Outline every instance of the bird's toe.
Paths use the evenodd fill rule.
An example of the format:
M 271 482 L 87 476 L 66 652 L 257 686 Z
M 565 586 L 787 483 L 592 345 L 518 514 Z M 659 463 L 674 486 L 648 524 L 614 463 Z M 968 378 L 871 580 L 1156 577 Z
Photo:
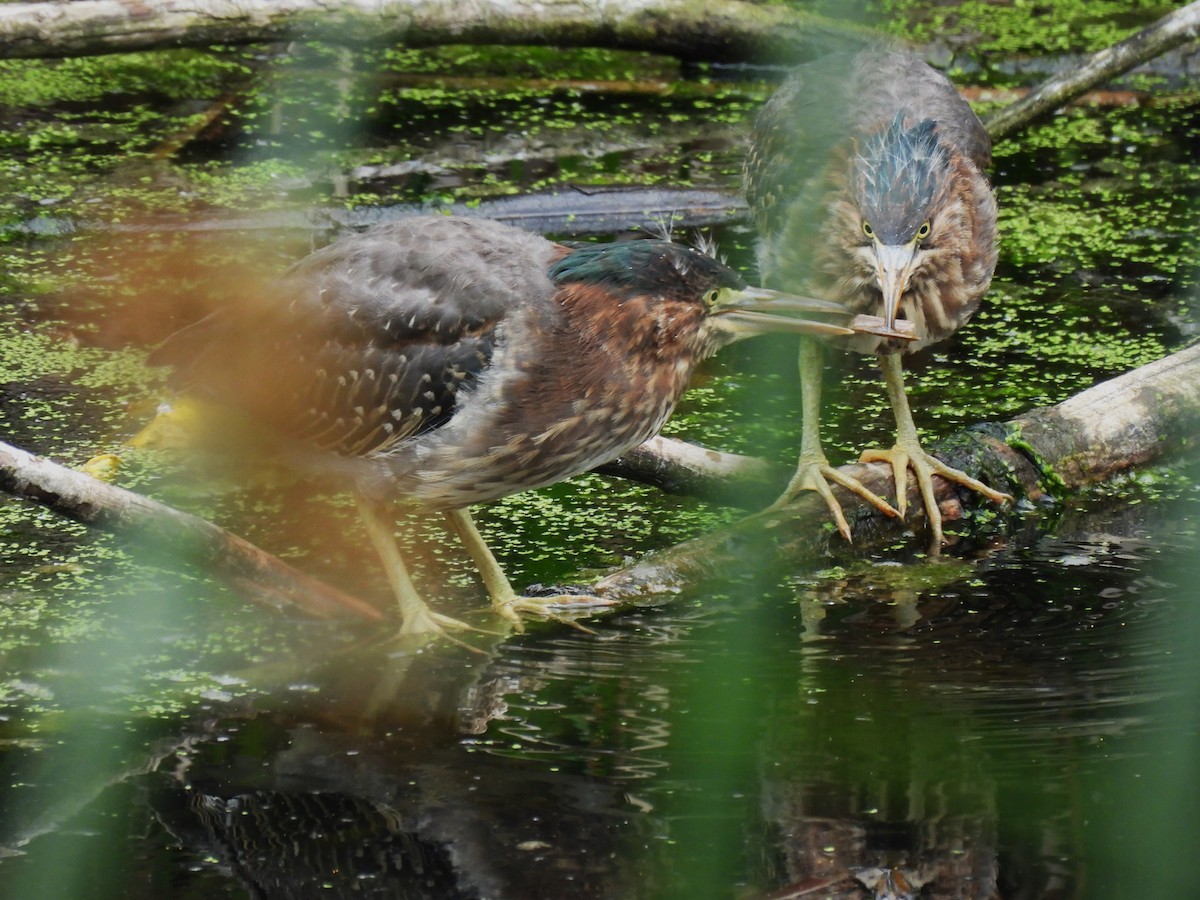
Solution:
M 839 532 L 847 542 L 851 542 L 851 531 L 840 503 L 833 494 L 830 484 L 835 484 L 857 495 L 887 515 L 893 517 L 899 516 L 900 512 L 884 499 L 876 494 L 860 481 L 843 473 L 823 460 L 806 460 L 802 459 L 792 480 L 781 496 L 769 509 L 776 510 L 790 503 L 803 491 L 814 491 L 822 497 Z
M 522 632 L 527 619 L 556 622 L 589 633 L 593 632 L 579 623 L 578 618 L 589 616 L 600 610 L 616 606 L 618 602 L 588 594 L 557 593 L 545 596 L 530 596 L 516 595 L 495 606 L 496 612 L 512 624 L 515 630 Z

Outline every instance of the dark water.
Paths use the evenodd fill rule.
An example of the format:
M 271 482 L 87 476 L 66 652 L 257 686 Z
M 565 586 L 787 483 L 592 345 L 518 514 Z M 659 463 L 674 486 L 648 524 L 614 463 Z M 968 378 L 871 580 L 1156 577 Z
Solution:
M 130 719 L 106 688 L 75 686 L 76 698 L 92 697 L 28 749 L 11 745 L 5 754 L 5 846 L 22 852 L 0 863 L 0 889 L 12 897 L 864 897 L 870 885 L 907 883 L 919 897 L 1188 897 L 1197 884 L 1189 864 L 1200 825 L 1196 798 L 1200 615 L 1193 502 L 1119 509 L 1100 503 L 1054 524 L 1030 516 L 1025 529 L 992 547 L 946 560 L 936 588 L 914 588 L 889 561 L 847 577 L 766 585 L 750 573 L 698 591 L 669 608 L 610 620 L 593 635 L 555 632 L 510 639 L 481 655 L 446 647 L 415 653 L 388 643 L 349 644 L 344 636 L 296 632 L 291 639 L 309 656 L 257 671 L 258 689 L 236 699 L 219 691 L 181 716 Z
M 481 654 L 444 646 L 414 650 L 373 633 L 271 618 L 176 560 L 128 550 L 23 502 L 3 507 L 0 896 L 19 898 L 295 897 L 500 898 L 1143 898 L 1200 896 L 1200 662 L 1200 597 L 1195 466 L 1151 473 L 1059 508 L 1023 511 L 1009 529 L 926 560 L 916 538 L 877 554 L 841 553 L 824 573 L 781 571 L 756 559 L 662 608 L 597 623 L 594 634 L 547 628 L 503 641 L 476 635 Z M 1197 115 L 1190 100 L 1072 117 L 1079 135 L 1034 132 L 996 152 L 1006 250 L 986 309 L 958 338 L 915 367 L 912 393 L 920 422 L 936 432 L 1048 403 L 1180 345 L 1193 332 Z M 512 188 L 538 189 L 557 178 L 734 187 L 748 101 L 732 89 L 730 98 L 516 97 L 385 101 L 355 137 L 391 160 L 423 153 L 439 165 L 406 175 L 362 174 L 357 189 L 411 202 L 470 190 L 500 174 Z M 132 431 L 149 414 L 127 406 L 129 385 L 89 383 L 92 370 L 141 360 L 161 325 L 112 316 L 95 299 L 117 274 L 65 293 L 44 286 L 45 269 L 70 276 L 88 255 L 132 260 L 130 247 L 175 237 L 135 235 L 90 249 L 86 237 L 5 244 L 3 425 L 6 438 L 75 463 Z M 565 578 L 712 528 L 726 513 L 593 479 L 505 503 L 480 517 L 517 583 Z M 125 478 L 171 503 L 212 516 L 328 580 L 384 602 L 369 550 L 356 545 L 353 509 L 293 490 L 287 497 L 143 471 L 133 458 Z M 711 445 L 788 457 L 795 445 L 794 347 L 770 342 L 710 366 L 672 429 Z M 869 361 L 842 360 L 827 412 L 831 452 L 840 459 L 890 437 L 889 417 Z M 180 164 L 270 158 L 288 138 L 227 116 L 178 154 Z M 313 170 L 347 133 L 329 127 L 320 107 L 283 99 L 277 119 L 306 135 L 291 148 Z M 233 248 L 218 241 L 168 255 L 161 297 L 180 281 L 203 283 Z M 480 600 L 462 562 L 441 556 L 424 562 L 464 606 Z M 85 356 L 39 362 L 17 337 L 32 334 L 53 348 L 82 341 Z M 329 202 L 325 184 L 303 178 L 284 203 Z M 737 265 L 750 266 L 744 222 L 722 233 Z M 574 156 L 546 136 L 570 130 Z M 333 89 L 327 71 L 298 73 Z

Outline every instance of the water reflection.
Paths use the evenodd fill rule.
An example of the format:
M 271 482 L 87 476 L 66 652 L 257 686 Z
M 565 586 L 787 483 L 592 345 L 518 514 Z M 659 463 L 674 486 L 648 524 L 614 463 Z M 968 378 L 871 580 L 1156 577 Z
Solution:
M 1146 521 L 1137 509 L 1061 521 L 1054 536 L 1030 532 L 935 573 L 927 590 L 899 578 L 892 596 L 882 587 L 899 569 L 889 565 L 780 592 L 774 578 L 743 574 L 669 609 L 614 621 L 592 636 L 576 633 L 525 636 L 496 645 L 487 658 L 457 650 L 413 652 L 390 645 L 339 647 L 317 668 L 301 660 L 279 690 L 239 702 L 216 703 L 149 742 L 149 758 L 96 756 L 92 768 L 109 768 L 94 799 L 27 839 L 0 869 L 0 889 L 32 885 L 65 842 L 83 847 L 84 871 L 104 860 L 119 872 L 92 896 L 418 897 L 439 898 L 875 897 L 980 898 L 1163 896 L 1152 885 L 1188 876 L 1167 835 L 1151 829 L 1157 808 L 1172 809 L 1175 840 L 1188 821 L 1175 795 L 1194 780 L 1195 706 L 1196 665 L 1185 651 L 1180 582 L 1165 575 L 1193 562 L 1185 542 L 1166 538 L 1189 520 Z M 1132 864 L 1114 848 L 1138 845 L 1151 861 Z
M 831 605 L 829 616 L 806 616 L 811 638 L 798 649 L 794 693 L 784 695 L 766 730 L 762 808 L 767 838 L 761 880 L 777 888 L 768 896 L 992 897 L 1103 896 L 1107 891 L 1084 892 L 1087 790 L 1111 765 L 1117 745 L 1145 764 L 1164 722 L 1154 706 L 1177 675 L 1195 676 L 1195 667 L 1176 667 L 1162 654 L 1162 629 L 1170 617 L 1170 587 L 1148 573 L 1150 542 L 1106 533 L 1070 534 L 1043 538 L 996 553 L 959 585 L 947 585 L 928 598 L 902 588 L 890 601 L 874 584 L 856 599 L 842 582 L 835 599 L 807 598 Z
M 604 897 L 637 895 L 614 860 L 633 828 L 632 811 L 614 785 L 475 753 L 420 728 L 387 737 L 355 735 L 318 728 L 311 722 L 283 722 L 273 719 L 221 723 L 200 741 L 167 758 L 148 782 L 147 802 L 169 837 L 184 846 L 191 870 L 209 879 L 221 874 L 261 897 Z

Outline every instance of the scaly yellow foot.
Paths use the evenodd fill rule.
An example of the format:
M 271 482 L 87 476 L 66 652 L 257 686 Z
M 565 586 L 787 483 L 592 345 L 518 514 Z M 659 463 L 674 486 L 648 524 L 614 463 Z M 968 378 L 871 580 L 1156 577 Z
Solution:
M 405 608 L 398 634 L 402 636 L 417 635 L 426 635 L 451 637 L 449 632 L 474 631 L 485 634 L 484 630 L 457 619 L 433 611 L 424 603 Z
M 519 633 L 524 631 L 524 615 L 562 623 L 590 633 L 588 629 L 562 614 L 574 611 L 588 611 L 616 605 L 616 602 L 585 594 L 564 594 L 541 597 L 528 597 L 516 593 L 477 528 L 468 510 L 459 509 L 445 512 L 447 520 L 458 535 L 475 562 L 488 593 L 493 610 L 512 625 L 513 629 Z
M 593 633 L 569 616 L 575 613 L 587 613 L 616 605 L 616 601 L 610 600 L 587 594 L 560 594 L 538 597 L 522 596 L 510 591 L 507 595 L 491 597 L 494 611 L 511 624 L 518 633 L 523 631 L 526 617 L 558 622 L 588 633 Z
M 830 465 L 822 453 L 806 452 L 801 455 L 796 472 L 782 494 L 769 509 L 775 510 L 792 501 L 801 491 L 810 490 L 817 492 L 824 500 L 841 535 L 847 542 L 851 542 L 851 532 L 839 502 L 834 496 L 830 487 L 831 481 L 861 497 L 889 516 L 900 516 L 899 511 L 856 479 L 849 477 Z
M 391 527 L 371 500 L 360 494 L 356 498 L 365 528 L 380 557 L 386 575 L 396 597 L 402 623 L 397 637 L 441 637 L 474 652 L 482 652 L 453 636 L 452 632 L 468 630 L 486 634 L 490 632 L 434 611 L 424 602 L 412 581 L 394 538 Z
M 907 470 L 911 467 L 917 480 L 929 520 L 934 552 L 944 543 L 941 515 L 933 489 L 932 476 L 936 474 L 967 487 L 998 503 L 1012 500 L 1011 496 L 994 490 L 963 472 L 947 465 L 926 452 L 921 445 L 906 395 L 899 353 L 880 356 L 879 363 L 897 424 L 896 443 L 890 450 L 877 449 L 865 451 L 860 458 L 862 462 L 885 461 L 890 463 L 893 471 L 897 502 L 901 515 L 907 511 Z
M 114 482 L 121 466 L 120 456 L 110 453 L 105 453 L 94 456 L 76 469 L 98 480 L 108 483 Z
M 898 516 L 900 512 L 856 479 L 847 476 L 829 464 L 822 449 L 819 435 L 820 423 L 820 398 L 823 369 L 822 349 L 819 341 L 803 337 L 800 343 L 799 368 L 801 379 L 802 400 L 801 404 L 802 430 L 801 450 L 796 471 L 784 492 L 769 509 L 774 510 L 788 503 L 804 490 L 813 490 L 823 498 L 840 534 L 847 542 L 851 542 L 851 532 L 840 505 L 832 493 L 830 481 L 859 496 L 889 516 Z
M 976 491 L 996 503 L 1010 502 L 1013 497 L 993 489 L 963 472 L 944 463 L 927 452 L 915 441 L 899 442 L 889 450 L 875 449 L 865 451 L 861 457 L 861 462 L 888 462 L 892 468 L 896 493 L 896 504 L 902 517 L 907 512 L 907 469 L 912 469 L 921 493 L 930 525 L 931 534 L 935 548 L 944 543 L 941 512 L 936 499 L 932 478 L 935 474 Z

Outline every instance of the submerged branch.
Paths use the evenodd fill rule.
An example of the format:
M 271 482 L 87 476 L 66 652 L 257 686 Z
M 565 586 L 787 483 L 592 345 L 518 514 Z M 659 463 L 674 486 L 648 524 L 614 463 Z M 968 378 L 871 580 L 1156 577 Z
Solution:
M 0 490 L 36 502 L 84 524 L 121 534 L 149 547 L 167 549 L 182 556 L 189 557 L 238 584 L 250 587 L 252 597 L 276 608 L 293 608 L 304 614 L 319 618 L 350 617 L 368 621 L 380 621 L 384 617 L 376 608 L 304 574 L 274 556 L 214 524 L 125 489 L 119 488 L 9 445 L 0 442 Z
M 85 220 L 45 215 L 26 223 L 0 228 L 0 238 L 7 233 L 46 236 L 88 233 L 142 234 L 196 232 L 214 233 L 225 232 L 343 232 L 418 216 L 437 214 L 489 218 L 536 233 L 579 236 L 602 235 L 639 228 L 651 233 L 702 228 L 746 219 L 747 202 L 735 192 L 706 188 L 574 187 L 555 190 L 450 204 L 400 204 L 385 206 L 357 206 L 353 208 L 270 209 L 247 213 L 218 213 L 205 218 L 194 215 L 167 215 L 120 221 Z M 405 171 L 420 171 L 424 163 L 405 163 Z

